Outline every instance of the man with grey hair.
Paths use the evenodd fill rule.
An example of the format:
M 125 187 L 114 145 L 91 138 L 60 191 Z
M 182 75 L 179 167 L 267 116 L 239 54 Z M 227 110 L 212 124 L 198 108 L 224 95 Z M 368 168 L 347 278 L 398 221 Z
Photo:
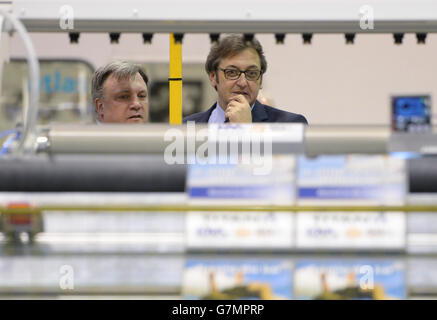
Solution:
M 92 84 L 92 96 L 98 118 L 98 122 L 105 123 L 146 123 L 149 119 L 149 110 L 148 91 L 147 86 L 148 82 L 148 78 L 144 69 L 140 66 L 127 61 L 113 61 L 97 69 L 93 75 Z

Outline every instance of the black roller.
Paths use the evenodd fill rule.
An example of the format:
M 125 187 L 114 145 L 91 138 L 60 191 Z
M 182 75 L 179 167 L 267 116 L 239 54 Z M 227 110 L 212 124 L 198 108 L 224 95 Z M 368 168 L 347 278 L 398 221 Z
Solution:
M 0 159 L 0 191 L 21 192 L 185 192 L 186 166 L 177 164 L 171 165 L 166 164 L 162 155 L 63 155 L 59 156 L 40 158 L 36 157 L 11 159 Z
M 437 193 L 437 157 L 433 156 L 414 159 L 408 160 L 409 191 L 411 193 Z
M 185 192 L 186 165 L 175 164 L 171 165 L 165 163 L 162 155 L 60 155 L 58 156 L 41 158 L 37 157 L 10 159 L 0 159 L 0 192 L 133 192 Z M 422 158 L 408 160 L 408 169 L 409 193 L 437 193 L 437 157 L 424 157 Z

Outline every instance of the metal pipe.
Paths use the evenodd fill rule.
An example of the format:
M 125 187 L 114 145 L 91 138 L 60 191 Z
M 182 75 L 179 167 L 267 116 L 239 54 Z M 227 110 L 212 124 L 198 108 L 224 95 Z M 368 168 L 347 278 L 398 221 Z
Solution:
M 310 156 L 337 154 L 386 154 L 388 150 L 388 143 L 391 132 L 389 127 L 375 126 L 308 126 L 305 131 L 305 155 Z
M 113 124 L 106 124 L 101 126 L 93 125 L 55 125 L 47 132 L 48 144 L 44 150 L 53 153 L 158 153 L 162 154 L 173 140 L 169 134 L 171 129 L 178 129 L 184 140 L 184 146 L 187 146 L 188 134 L 187 126 L 183 125 L 175 127 L 163 124 L 150 124 L 144 126 Z M 312 156 L 327 154 L 346 154 L 350 153 L 367 154 L 386 154 L 388 149 L 387 145 L 390 137 L 390 129 L 386 127 L 364 126 L 305 126 L 304 139 L 300 144 L 305 144 L 305 154 Z M 192 139 L 196 149 L 203 142 Z M 199 131 L 208 125 L 196 125 L 195 130 Z M 277 142 L 275 137 L 272 141 L 274 146 L 281 143 L 279 136 Z M 298 148 L 296 153 L 303 152 L 303 148 Z M 273 126 L 285 124 L 270 124 Z M 189 148 L 184 148 L 185 153 Z M 284 130 L 284 135 L 288 134 Z
M 19 145 L 18 144 L 17 152 L 22 154 L 32 148 L 30 144 L 33 138 L 36 134 L 36 127 L 38 112 L 39 90 L 39 63 L 31 40 L 23 24 L 13 15 L 1 9 L 0 8 L 0 13 L 13 24 L 13 26 L 22 38 L 27 54 L 26 58 L 29 66 L 29 82 L 30 87 L 29 104 L 29 110 L 25 113 L 26 117 L 24 120 L 24 127 Z
M 102 125 L 60 125 L 52 126 L 47 133 L 47 137 L 40 137 L 40 140 L 44 140 L 44 144 L 38 150 L 54 154 L 71 153 L 93 153 L 97 154 L 102 153 L 147 153 L 151 154 L 156 153 L 163 154 L 166 147 L 170 144 L 172 140 L 165 141 L 166 133 L 172 127 L 166 124 L 131 125 L 117 124 L 106 124 Z M 179 129 L 182 136 L 186 140 L 186 126 L 176 126 L 172 129 Z
M 183 153 L 197 152 L 199 146 L 205 143 L 205 140 L 195 137 L 202 131 L 209 130 L 209 139 L 227 139 L 221 132 L 206 124 L 186 125 L 151 124 L 141 125 L 108 124 L 102 125 L 79 125 L 66 124 L 62 125 L 52 125 L 43 136 L 38 137 L 38 151 L 55 154 L 70 153 L 153 153 L 162 155 L 176 138 L 183 142 Z M 294 126 L 297 124 L 273 124 L 251 124 L 253 129 L 264 128 L 268 125 L 275 134 L 272 138 L 272 150 L 274 154 L 285 153 L 304 154 L 311 157 L 320 155 L 345 154 L 388 154 L 394 152 L 413 152 L 424 154 L 437 154 L 437 131 L 419 135 L 420 139 L 415 135 L 392 133 L 389 126 L 352 126 L 348 125 L 326 126 L 317 125 L 305 126 L 300 137 L 293 138 Z M 239 145 L 244 137 L 238 136 Z M 228 134 L 230 129 L 224 129 Z M 214 133 L 219 136 L 212 136 Z M 249 134 L 246 139 L 250 138 Z

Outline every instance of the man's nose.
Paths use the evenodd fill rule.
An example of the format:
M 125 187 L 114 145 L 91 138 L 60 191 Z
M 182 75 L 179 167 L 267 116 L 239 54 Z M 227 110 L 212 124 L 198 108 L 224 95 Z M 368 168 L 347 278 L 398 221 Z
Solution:
M 134 98 L 132 102 L 131 100 L 130 108 L 132 109 L 139 110 L 142 106 L 141 102 L 139 98 Z
M 243 87 L 247 86 L 247 81 L 246 77 L 244 73 L 243 72 L 237 80 L 236 84 L 241 87 Z

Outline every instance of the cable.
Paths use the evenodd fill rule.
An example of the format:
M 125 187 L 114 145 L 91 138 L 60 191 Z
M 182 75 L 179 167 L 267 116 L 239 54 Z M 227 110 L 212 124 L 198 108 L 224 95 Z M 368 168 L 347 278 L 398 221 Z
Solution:
M 24 151 L 25 143 L 30 133 L 32 133 L 36 130 L 36 126 L 38 111 L 39 89 L 38 82 L 39 84 L 39 65 L 33 45 L 29 36 L 22 22 L 13 15 L 0 8 L 0 14 L 2 15 L 13 24 L 13 26 L 22 38 L 27 54 L 26 58 L 29 66 L 29 82 L 30 86 L 29 101 L 29 108 L 26 119 L 24 119 L 24 128 L 22 133 L 20 142 L 17 149 L 20 153 Z

